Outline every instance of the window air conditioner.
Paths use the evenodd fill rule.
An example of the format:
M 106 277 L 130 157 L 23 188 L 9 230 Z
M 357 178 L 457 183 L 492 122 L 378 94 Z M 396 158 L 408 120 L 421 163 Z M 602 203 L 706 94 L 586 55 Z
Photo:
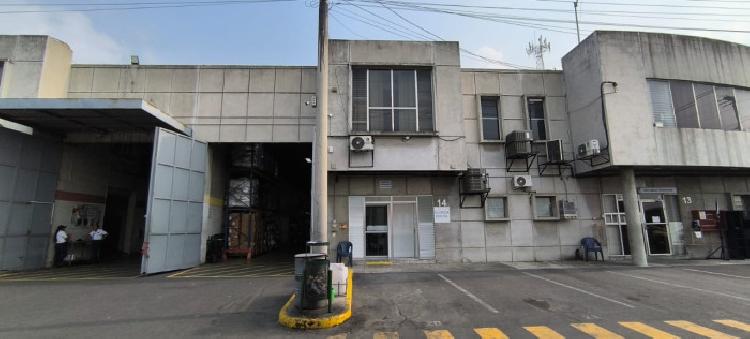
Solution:
M 578 145 L 577 153 L 579 158 L 591 157 L 600 154 L 601 152 L 600 146 L 598 140 L 592 139 L 582 144 Z
M 371 151 L 374 149 L 372 137 L 370 136 L 350 136 L 350 151 L 357 152 Z
M 574 201 L 559 200 L 559 209 L 561 217 L 565 219 L 572 219 L 577 218 L 577 209 Z
M 506 138 L 506 150 L 508 154 L 505 156 L 508 158 L 515 158 L 524 157 L 528 155 L 532 154 L 532 143 L 533 139 L 532 134 L 530 130 L 513 130 Z
M 529 175 L 515 175 L 513 178 L 513 188 L 517 188 L 515 189 L 521 188 L 532 187 L 532 183 L 531 176 Z
M 546 142 L 546 147 L 547 161 L 550 163 L 556 163 L 560 162 L 565 161 L 563 151 L 562 140 L 551 140 Z

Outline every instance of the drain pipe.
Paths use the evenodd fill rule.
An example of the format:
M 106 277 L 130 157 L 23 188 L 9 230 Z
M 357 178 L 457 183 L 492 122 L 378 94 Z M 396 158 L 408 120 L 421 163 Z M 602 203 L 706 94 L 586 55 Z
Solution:
M 605 134 L 605 140 L 607 141 L 607 145 L 601 151 L 609 150 L 610 142 L 608 130 L 608 126 L 606 116 L 606 103 L 604 89 L 605 84 L 611 84 L 616 91 L 618 83 L 613 81 L 602 81 L 600 85 L 601 108 L 601 112 L 602 118 Z M 611 153 L 610 155 L 610 162 L 611 160 Z

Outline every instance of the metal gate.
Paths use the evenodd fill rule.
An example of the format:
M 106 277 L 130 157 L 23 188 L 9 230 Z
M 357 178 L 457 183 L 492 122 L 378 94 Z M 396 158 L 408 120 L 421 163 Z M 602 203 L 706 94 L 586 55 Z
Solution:
M 51 231 L 51 218 L 58 175 L 61 162 L 62 147 L 60 141 L 27 135 L 10 129 L 0 127 L 0 270 L 20 270 L 41 268 L 45 266 Z
M 207 144 L 163 128 L 156 128 L 153 147 L 154 147 L 146 219 L 146 228 L 141 269 L 142 273 L 149 274 L 193 267 L 200 265 L 202 220 Z

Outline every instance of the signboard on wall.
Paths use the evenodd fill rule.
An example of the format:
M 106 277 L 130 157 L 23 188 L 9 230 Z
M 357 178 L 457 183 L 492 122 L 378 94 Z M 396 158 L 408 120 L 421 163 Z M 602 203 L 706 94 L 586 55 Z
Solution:
M 434 223 L 439 224 L 444 224 L 449 223 L 451 222 L 450 211 L 450 207 L 435 207 L 433 208 L 434 218 Z
M 639 188 L 638 189 L 638 193 L 641 194 L 659 194 L 676 195 L 677 193 L 677 188 L 675 187 L 641 187 Z

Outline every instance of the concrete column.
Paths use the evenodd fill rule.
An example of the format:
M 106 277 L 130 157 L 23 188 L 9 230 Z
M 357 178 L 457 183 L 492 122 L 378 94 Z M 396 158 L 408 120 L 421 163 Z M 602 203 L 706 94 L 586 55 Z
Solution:
M 328 173 L 327 169 L 328 163 L 327 143 L 328 131 L 328 34 L 328 23 L 327 19 L 328 11 L 328 4 L 327 0 L 320 0 L 319 5 L 319 16 L 318 39 L 319 43 L 318 58 L 318 80 L 317 97 L 318 115 L 315 134 L 315 141 L 313 145 L 313 192 L 311 216 L 311 241 L 328 242 L 328 218 L 327 203 L 328 195 L 327 190 L 328 186 L 327 179 Z M 310 249 L 312 253 L 328 253 L 328 246 L 315 246 Z
M 628 235 L 632 260 L 634 265 L 640 267 L 648 267 L 647 257 L 642 230 L 642 221 L 639 205 L 639 201 L 636 186 L 634 171 L 631 167 L 621 168 L 621 177 L 623 188 L 623 200 L 626 214 Z

